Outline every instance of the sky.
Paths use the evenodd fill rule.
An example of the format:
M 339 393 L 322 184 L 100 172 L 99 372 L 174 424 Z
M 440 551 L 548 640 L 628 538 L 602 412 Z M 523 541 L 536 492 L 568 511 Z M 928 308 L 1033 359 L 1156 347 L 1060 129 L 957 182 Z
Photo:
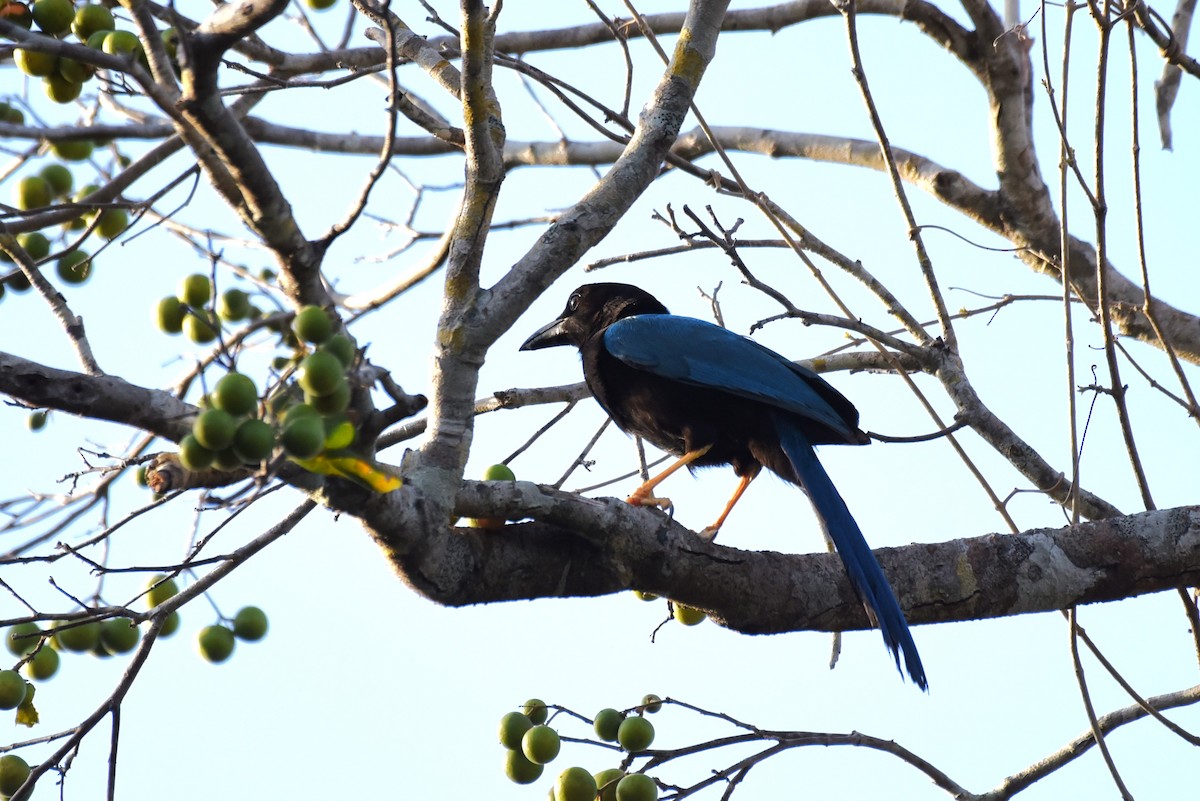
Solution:
M 596 772 L 619 761 L 611 750 L 570 742 L 538 783 L 522 787 L 506 781 L 495 728 L 501 716 L 533 696 L 591 718 L 602 707 L 630 708 L 649 691 L 769 729 L 864 734 L 899 743 L 977 793 L 1069 744 L 1087 729 L 1064 620 L 1056 613 L 915 627 L 931 688 L 925 695 L 898 676 L 876 632 L 847 633 L 837 668 L 828 669 L 831 636 L 815 632 L 751 638 L 715 626 L 664 625 L 666 602 L 642 603 L 630 595 L 444 609 L 404 586 L 354 520 L 319 511 L 183 610 L 182 631 L 156 647 L 121 709 L 116 797 L 245 798 L 329 795 L 386 798 L 543 798 L 557 771 L 575 764 Z M 871 130 L 850 74 L 843 25 L 835 18 L 778 32 L 725 35 L 697 101 L 710 122 L 868 138 Z M 943 442 L 820 450 L 821 458 L 874 547 L 979 536 L 1006 530 L 979 487 Z M 986 98 L 951 58 L 894 20 L 860 20 L 867 71 L 892 143 L 931 156 L 991 188 Z M 86 323 L 105 370 L 151 386 L 166 386 L 204 352 L 154 330 L 153 307 L 186 273 L 208 269 L 180 240 L 154 232 L 120 241 L 99 259 L 90 285 L 65 294 Z M 931 313 L 901 216 L 882 176 L 863 170 L 742 155 L 738 167 L 818 235 L 868 267 L 924 320 Z M 958 324 L 967 370 L 985 402 L 1056 465 L 1069 465 L 1061 306 L 1031 300 Z M 719 286 L 726 326 L 742 333 L 776 309 L 744 285 L 722 256 L 706 252 L 566 274 L 496 345 L 483 369 L 479 393 L 578 381 L 578 358 L 566 349 L 518 354 L 519 342 L 558 313 L 573 286 L 595 280 L 629 281 L 647 288 L 678 314 L 710 318 L 706 293 Z M 1158 150 L 1149 77 L 1158 73 L 1153 48 L 1141 46 L 1144 186 L 1154 285 L 1164 298 L 1195 314 L 1200 289 L 1186 249 L 1194 216 L 1197 98 L 1186 80 L 1176 111 L 1176 150 Z M 1196 654 L 1175 593 L 1163 593 L 1079 610 L 1079 621 L 1141 694 L 1151 696 L 1196 684 Z M 894 757 L 858 748 L 814 747 L 776 756 L 753 769 L 735 798 L 938 799 L 947 794 Z M 11 456 L 0 463 L 0 496 L 62 491 L 61 476 L 82 466 L 78 445 L 114 452 L 130 440 L 129 430 L 55 414 L 45 432 L 27 432 L 24 412 L 4 406 L 0 423 Z M 586 261 L 673 246 L 678 240 L 651 213 L 708 206 L 746 238 L 772 235 L 752 209 L 681 175 L 661 180 Z M 1059 294 L 1059 285 L 1033 274 L 1012 256 L 930 230 L 926 242 L 951 308 L 985 305 L 981 296 Z M 1195 503 L 1196 470 L 1179 457 L 1198 444 L 1185 416 L 1127 368 L 1138 438 L 1160 508 Z M 429 348 L 440 300 L 436 275 L 402 303 L 356 322 L 353 333 L 410 393 L 427 391 Z M 324 230 L 348 209 L 374 160 L 268 148 L 266 152 L 310 237 Z M 792 487 L 760 479 L 721 533 L 725 545 L 803 553 L 824 547 L 809 507 Z M 1196 774 L 1193 748 L 1152 721 L 1119 729 L 1108 742 L 1125 781 L 1137 798 L 1174 797 Z M 109 694 L 127 663 L 65 654 L 59 675 L 38 688 L 42 725 L 30 732 L 0 721 L 0 744 L 69 729 Z M 225 518 L 219 511 L 195 515 L 195 496 L 136 519 L 110 540 L 110 565 L 170 565 Z M 428 242 L 383 261 L 404 233 L 367 219 L 332 250 L 326 265 L 338 291 L 365 291 L 421 264 Z M 364 80 L 343 91 L 279 92 L 260 106 L 264 116 L 330 131 L 345 118 L 361 133 L 382 131 L 385 91 Z M 403 220 L 419 186 L 426 187 L 413 226 L 438 231 L 452 208 L 461 162 L 449 157 L 403 163 L 381 183 L 379 214 Z M 860 407 L 864 429 L 893 435 L 924 434 L 934 427 L 896 378 L 837 373 L 828 379 Z M 1083 484 L 1129 513 L 1141 508 L 1109 405 L 1100 400 L 1090 421 L 1083 457 Z M 504 184 L 496 222 L 556 213 L 578 199 L 595 179 L 590 169 L 513 171 Z M 66 338 L 44 306 L 28 295 L 0 300 L 0 350 L 74 369 Z M 1110 151 L 1113 258 L 1126 275 L 1137 275 L 1128 202 L 1127 84 L 1120 67 L 1112 89 Z M 585 401 L 554 432 L 511 461 L 519 479 L 555 482 L 604 420 L 599 408 Z M 497 87 L 510 140 L 593 139 L 587 128 L 553 107 L 553 124 L 511 73 L 497 72 Z M 479 417 L 467 476 L 508 457 L 560 409 L 537 407 Z M 41 608 L 69 608 L 48 580 L 79 597 L 95 592 L 97 578 L 69 558 L 47 565 L 2 565 L 0 577 Z M 267 610 L 272 630 L 261 644 L 241 643 L 227 664 L 208 665 L 195 653 L 196 632 L 248 603 Z M 597 49 L 579 71 L 575 53 L 532 53 L 527 60 L 618 103 L 622 74 L 615 49 Z M 679 521 L 698 530 L 711 521 L 735 481 L 726 470 L 669 481 Z M 1025 792 L 1021 798 L 1118 797 L 1095 749 Z M 835 310 L 795 259 L 766 250 L 747 256 L 755 273 L 815 312 Z M 65 779 L 66 800 L 102 794 L 111 738 L 105 721 L 85 741 Z M 265 499 L 221 529 L 210 547 L 224 553 L 258 534 L 302 500 L 288 490 Z M 610 428 L 566 489 L 583 488 L 633 469 L 634 444 Z M 654 719 L 659 749 L 736 733 L 713 719 L 670 705 Z M 777 322 L 755 336 L 793 359 L 817 355 L 844 342 L 839 332 Z M 588 19 L 584 3 L 528 4 L 509 2 L 500 18 L 503 31 L 548 28 Z M 498 279 L 544 229 L 535 225 L 493 233 L 482 272 L 485 285 Z M 1092 43 L 1080 18 L 1080 47 L 1073 52 L 1072 129 L 1090 131 Z M 692 756 L 654 774 L 685 786 L 747 755 L 721 749 Z M 987 247 L 1004 244 L 915 191 L 910 194 L 919 223 L 945 226 Z M 972 436 L 964 446 L 1002 497 L 1027 486 L 1013 469 Z M 1025 491 L 1008 504 L 1020 528 L 1064 525 L 1063 513 L 1042 496 Z M 230 213 L 202 186 L 180 219 L 240 235 Z M 1090 656 L 1083 657 L 1093 700 L 1102 714 L 1130 701 Z M 1076 316 L 1080 384 L 1101 364 L 1096 327 Z M 891 326 L 869 296 L 823 264 L 856 313 L 875 325 Z M 1040 159 L 1051 181 L 1057 150 L 1044 97 L 1037 97 Z M 149 501 L 128 476 L 113 489 L 109 522 Z M 636 40 L 635 109 L 658 74 L 647 44 Z M 105 599 L 119 602 L 139 592 L 145 575 L 113 574 L 103 580 Z M 1129 349 L 1161 381 L 1170 378 L 1157 352 L 1133 342 Z M 230 242 L 227 255 L 255 271 L 270 263 L 262 253 Z M 151 174 L 145 194 L 188 166 L 178 155 Z M 346 18 L 341 5 L 314 23 L 335 40 Z M 564 714 L 553 722 L 565 737 L 587 737 L 587 727 Z M 85 539 L 103 524 L 91 515 L 70 531 L 70 541 Z M 1071 211 L 1081 237 L 1093 240 L 1077 195 Z M 1194 708 L 1167 715 L 1191 731 L 1200 727 Z M 417 4 L 403 3 L 411 24 L 432 35 Z M 12 69 L 1 68 L 0 92 L 21 93 Z M 10 596 L 0 594 L 0 620 L 22 613 Z M 928 378 L 920 380 L 943 413 L 953 413 Z M 437 98 L 427 81 L 404 74 L 414 91 Z M 252 353 L 245 367 L 263 369 L 272 353 Z M 0 531 L 5 551 L 30 535 Z M 628 480 L 598 493 L 622 496 L 634 487 Z M 31 762 L 51 749 L 40 744 L 23 750 Z M 50 775 L 34 798 L 55 797 Z M 1060 36 L 1062 15 L 1050 18 L 1053 41 Z

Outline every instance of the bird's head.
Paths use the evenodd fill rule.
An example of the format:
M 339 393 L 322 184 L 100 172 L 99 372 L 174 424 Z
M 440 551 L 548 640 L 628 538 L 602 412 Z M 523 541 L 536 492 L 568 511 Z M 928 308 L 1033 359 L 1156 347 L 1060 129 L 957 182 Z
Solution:
M 564 345 L 582 346 L 588 339 L 601 333 L 609 326 L 621 319 L 640 314 L 668 314 L 668 309 L 650 294 L 633 285 L 614 283 L 600 283 L 581 286 L 571 294 L 564 310 L 557 318 L 538 330 L 523 343 L 520 350 L 531 350 Z

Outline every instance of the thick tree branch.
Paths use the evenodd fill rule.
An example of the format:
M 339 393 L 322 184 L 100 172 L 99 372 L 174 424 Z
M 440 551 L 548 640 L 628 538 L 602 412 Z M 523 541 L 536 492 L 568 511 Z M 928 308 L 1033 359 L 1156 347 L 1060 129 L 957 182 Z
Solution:
M 452 606 L 543 597 L 594 596 L 637 588 L 705 609 L 724 626 L 746 633 L 861 629 L 869 625 L 837 555 L 827 553 L 796 555 L 745 551 L 708 542 L 658 512 L 632 507 L 615 499 L 589 499 L 525 482 L 464 482 L 455 512 L 470 516 L 532 517 L 536 522 L 506 526 L 498 530 L 445 528 L 419 531 L 397 525 L 400 493 L 373 497 L 357 507 L 372 536 L 379 542 L 403 580 L 436 602 Z M 939 543 L 880 549 L 877 554 L 912 623 L 959 621 L 1057 610 L 1079 604 L 1106 601 L 1200 583 L 1200 507 L 1189 506 L 1113 518 L 1076 527 L 1031 530 L 1015 536 L 994 534 Z
M 32 407 L 56 409 L 87 418 L 112 421 L 147 431 L 168 440 L 177 441 L 190 431 L 195 407 L 163 391 L 143 388 L 111 375 L 92 376 L 42 365 L 5 352 L 0 352 L 0 392 Z

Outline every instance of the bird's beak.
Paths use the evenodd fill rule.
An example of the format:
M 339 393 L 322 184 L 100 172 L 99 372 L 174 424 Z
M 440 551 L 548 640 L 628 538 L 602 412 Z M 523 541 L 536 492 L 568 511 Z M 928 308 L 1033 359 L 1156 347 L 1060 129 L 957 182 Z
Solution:
M 566 318 L 559 318 L 544 326 L 534 333 L 520 346 L 519 350 L 525 351 L 570 344 L 569 336 L 566 327 Z

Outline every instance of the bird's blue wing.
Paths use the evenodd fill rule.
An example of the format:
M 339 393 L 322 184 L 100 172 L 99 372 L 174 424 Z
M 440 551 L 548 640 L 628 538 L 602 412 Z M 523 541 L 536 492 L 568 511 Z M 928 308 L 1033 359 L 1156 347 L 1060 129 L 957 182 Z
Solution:
M 817 374 L 788 360 L 757 342 L 701 320 L 671 315 L 650 314 L 624 318 L 608 327 L 603 336 L 604 347 L 615 357 L 632 367 L 667 378 L 702 387 L 716 389 L 772 406 L 816 421 L 852 440 L 856 429 L 813 386 L 827 386 Z

